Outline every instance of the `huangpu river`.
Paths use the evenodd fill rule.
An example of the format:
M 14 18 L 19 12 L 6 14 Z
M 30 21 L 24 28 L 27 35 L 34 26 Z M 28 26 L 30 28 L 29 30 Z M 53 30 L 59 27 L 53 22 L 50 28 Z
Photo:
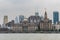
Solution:
M 7 33 L 3 34 L 5 33 L 0 33 L 0 40 L 60 40 L 60 34 L 58 33 L 56 34 L 55 32 L 55 34 L 53 33 L 49 34 L 51 33 L 46 34 L 42 33 L 44 34 L 40 33 L 12 33 L 8 34 L 10 33 Z

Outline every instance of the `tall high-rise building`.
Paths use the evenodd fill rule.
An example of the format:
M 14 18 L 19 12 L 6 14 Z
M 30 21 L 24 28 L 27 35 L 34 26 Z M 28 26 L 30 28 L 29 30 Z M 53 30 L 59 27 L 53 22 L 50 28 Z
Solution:
M 53 23 L 56 24 L 59 20 L 59 12 L 58 11 L 54 11 L 53 14 Z
M 44 20 L 44 17 L 42 16 L 40 16 L 41 20 Z
M 20 17 L 16 16 L 15 21 L 15 23 L 19 23 L 19 18 Z
M 4 22 L 3 21 L 4 24 L 8 23 L 8 16 L 4 16 L 4 20 L 3 18 Z
M 20 24 L 24 19 L 24 16 L 22 15 L 19 16 L 19 20 Z
M 37 12 L 35 12 L 35 16 L 39 16 L 39 13 Z

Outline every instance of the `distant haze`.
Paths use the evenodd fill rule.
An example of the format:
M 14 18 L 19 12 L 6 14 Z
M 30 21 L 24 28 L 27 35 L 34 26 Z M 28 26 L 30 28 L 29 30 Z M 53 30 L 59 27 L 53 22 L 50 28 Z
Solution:
M 13 19 L 15 19 L 15 17 L 19 15 L 23 15 L 27 17 L 31 16 L 29 15 L 34 15 L 36 11 L 37 12 L 38 11 L 41 17 L 41 14 L 43 17 L 45 9 L 44 9 L 45 7 L 48 14 L 48 18 L 52 19 L 53 17 L 53 13 L 52 15 L 53 11 L 59 11 L 60 13 L 60 0 L 0 0 L 0 24 L 4 23 L 3 22 L 3 17 L 4 15 L 8 15 L 9 19 L 9 21 Z

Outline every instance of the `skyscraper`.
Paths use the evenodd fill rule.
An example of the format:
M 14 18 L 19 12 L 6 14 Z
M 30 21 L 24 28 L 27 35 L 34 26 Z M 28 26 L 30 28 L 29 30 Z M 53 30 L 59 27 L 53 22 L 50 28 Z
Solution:
M 4 23 L 3 21 L 4 24 L 8 23 L 8 16 L 4 16 Z
M 19 23 L 20 23 L 24 20 L 24 16 L 22 15 L 20 15 L 19 18 Z
M 56 24 L 59 20 L 59 12 L 58 11 L 54 11 L 53 14 L 53 23 Z
M 15 23 L 19 23 L 19 18 L 20 17 L 16 16 L 15 21 Z
M 35 12 L 35 16 L 39 16 L 39 13 L 37 12 Z

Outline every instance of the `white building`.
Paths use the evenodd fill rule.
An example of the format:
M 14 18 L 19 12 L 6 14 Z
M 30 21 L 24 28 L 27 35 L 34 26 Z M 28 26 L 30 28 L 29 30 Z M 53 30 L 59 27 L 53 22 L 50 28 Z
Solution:
M 19 17 L 17 15 L 15 19 L 15 24 L 19 23 Z
M 56 24 L 55 27 L 56 30 L 59 30 L 60 28 L 60 24 Z

